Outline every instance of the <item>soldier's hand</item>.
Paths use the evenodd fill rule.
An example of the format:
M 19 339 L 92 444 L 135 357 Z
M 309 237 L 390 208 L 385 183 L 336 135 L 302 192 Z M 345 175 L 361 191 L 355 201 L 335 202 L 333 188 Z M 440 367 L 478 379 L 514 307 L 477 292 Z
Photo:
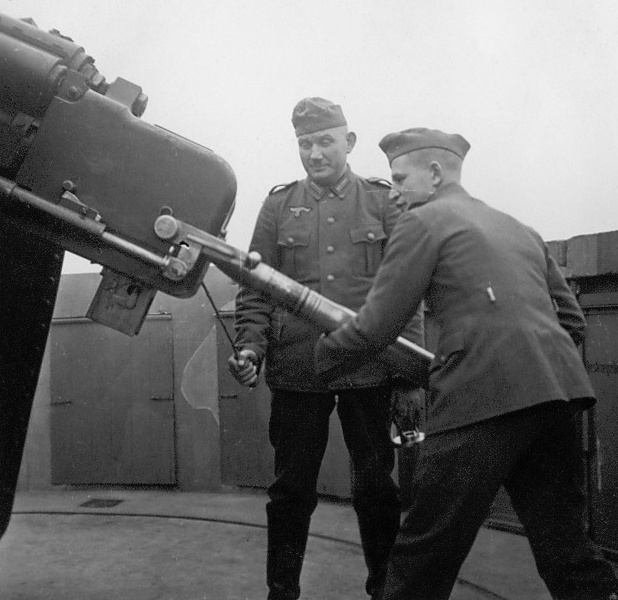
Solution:
M 233 354 L 228 360 L 228 366 L 231 373 L 240 384 L 247 387 L 254 387 L 258 381 L 258 358 L 254 351 L 248 349 L 244 349 L 239 352 L 237 359 Z
M 407 431 L 411 431 L 419 427 L 421 420 L 421 416 L 423 397 L 421 389 L 412 387 L 406 380 L 393 381 L 390 410 L 392 422 L 395 424 L 399 432 Z

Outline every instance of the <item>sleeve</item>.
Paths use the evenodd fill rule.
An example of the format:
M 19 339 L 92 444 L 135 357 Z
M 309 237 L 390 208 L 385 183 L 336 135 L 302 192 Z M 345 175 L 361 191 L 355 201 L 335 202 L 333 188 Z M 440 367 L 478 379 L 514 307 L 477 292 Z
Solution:
M 273 310 L 273 306 L 259 293 L 246 286 L 241 286 L 236 296 L 235 315 L 235 346 L 239 349 L 249 349 L 254 351 L 261 363 L 265 355 Z M 277 222 L 274 204 L 269 196 L 265 201 L 258 215 L 249 250 L 258 252 L 261 256 L 264 263 L 277 268 Z
M 399 218 L 386 248 L 385 255 L 364 305 L 354 319 L 318 341 L 315 348 L 316 373 L 328 381 L 349 371 L 370 360 L 395 341 L 418 310 L 430 282 L 437 260 L 439 248 L 428 227 L 412 212 L 407 212 Z
M 421 299 L 421 302 L 401 333 L 399 334 L 417 345 L 425 347 L 425 334 L 424 323 L 425 303 Z
M 577 346 L 584 341 L 585 335 L 586 323 L 585 318 L 574 294 L 568 284 L 556 262 L 550 254 L 546 245 L 545 249 L 547 260 L 547 269 L 548 271 L 547 280 L 549 292 L 556 308 L 557 315 L 561 326 L 567 331 Z
M 404 329 L 400 334 L 407 339 L 418 345 L 424 347 L 425 343 L 424 326 L 424 302 L 421 301 L 416 311 Z M 397 207 L 395 203 L 387 199 L 384 220 L 384 230 L 389 239 L 399 218 L 405 213 L 401 208 Z

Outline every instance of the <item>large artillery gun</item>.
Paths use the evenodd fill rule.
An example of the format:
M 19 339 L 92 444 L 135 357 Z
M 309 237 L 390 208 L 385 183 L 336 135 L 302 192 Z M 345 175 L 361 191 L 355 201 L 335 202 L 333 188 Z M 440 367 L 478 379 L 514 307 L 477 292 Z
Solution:
M 57 31 L 43 32 L 32 20 L 19 20 L 0 14 L 0 284 L 0 420 L 3 430 L 0 439 L 0 536 L 8 524 L 30 413 L 56 298 L 64 251 L 71 252 L 103 266 L 101 282 L 86 316 L 128 335 L 137 335 L 157 291 L 184 299 L 196 294 L 211 263 L 240 283 L 252 287 L 328 332 L 352 317 L 354 313 L 261 263 L 259 257 L 236 249 L 224 241 L 226 227 L 234 208 L 236 181 L 232 168 L 213 151 L 142 119 L 148 100 L 140 87 L 119 77 L 110 84 L 99 72 L 83 48 Z M 425 381 L 432 354 L 401 337 L 380 357 L 414 382 Z

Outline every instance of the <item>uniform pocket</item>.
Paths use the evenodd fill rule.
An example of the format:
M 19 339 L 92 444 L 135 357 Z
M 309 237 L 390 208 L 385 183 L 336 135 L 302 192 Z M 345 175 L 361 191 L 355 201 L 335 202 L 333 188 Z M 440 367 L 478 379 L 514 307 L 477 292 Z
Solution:
M 280 270 L 285 274 L 297 280 L 307 276 L 310 270 L 309 248 L 310 236 L 309 232 L 296 230 L 294 231 L 282 231 L 279 236 L 277 241 L 280 258 Z
M 355 258 L 352 265 L 353 274 L 359 276 L 374 276 L 377 271 L 382 258 L 383 250 L 386 240 L 386 236 L 382 224 L 370 224 L 349 231 L 355 254 Z

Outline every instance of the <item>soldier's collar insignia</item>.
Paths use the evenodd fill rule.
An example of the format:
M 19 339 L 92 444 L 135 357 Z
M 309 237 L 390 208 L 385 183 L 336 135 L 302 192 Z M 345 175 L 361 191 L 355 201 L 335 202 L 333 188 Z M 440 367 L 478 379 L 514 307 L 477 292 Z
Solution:
M 311 195 L 317 200 L 319 200 L 325 192 L 325 188 L 321 187 L 312 180 L 308 180 L 308 189 Z
M 295 219 L 300 217 L 302 212 L 310 212 L 311 208 L 303 206 L 299 206 L 295 207 L 290 206 L 289 209 L 294 215 Z
M 308 190 L 315 199 L 319 200 L 326 195 L 330 195 L 330 197 L 336 196 L 342 200 L 347 194 L 351 181 L 347 170 L 335 185 L 329 188 L 325 188 L 316 183 L 312 180 L 308 180 Z
M 350 179 L 346 173 L 332 190 L 334 192 L 341 198 L 345 196 L 345 191 L 350 183 Z

